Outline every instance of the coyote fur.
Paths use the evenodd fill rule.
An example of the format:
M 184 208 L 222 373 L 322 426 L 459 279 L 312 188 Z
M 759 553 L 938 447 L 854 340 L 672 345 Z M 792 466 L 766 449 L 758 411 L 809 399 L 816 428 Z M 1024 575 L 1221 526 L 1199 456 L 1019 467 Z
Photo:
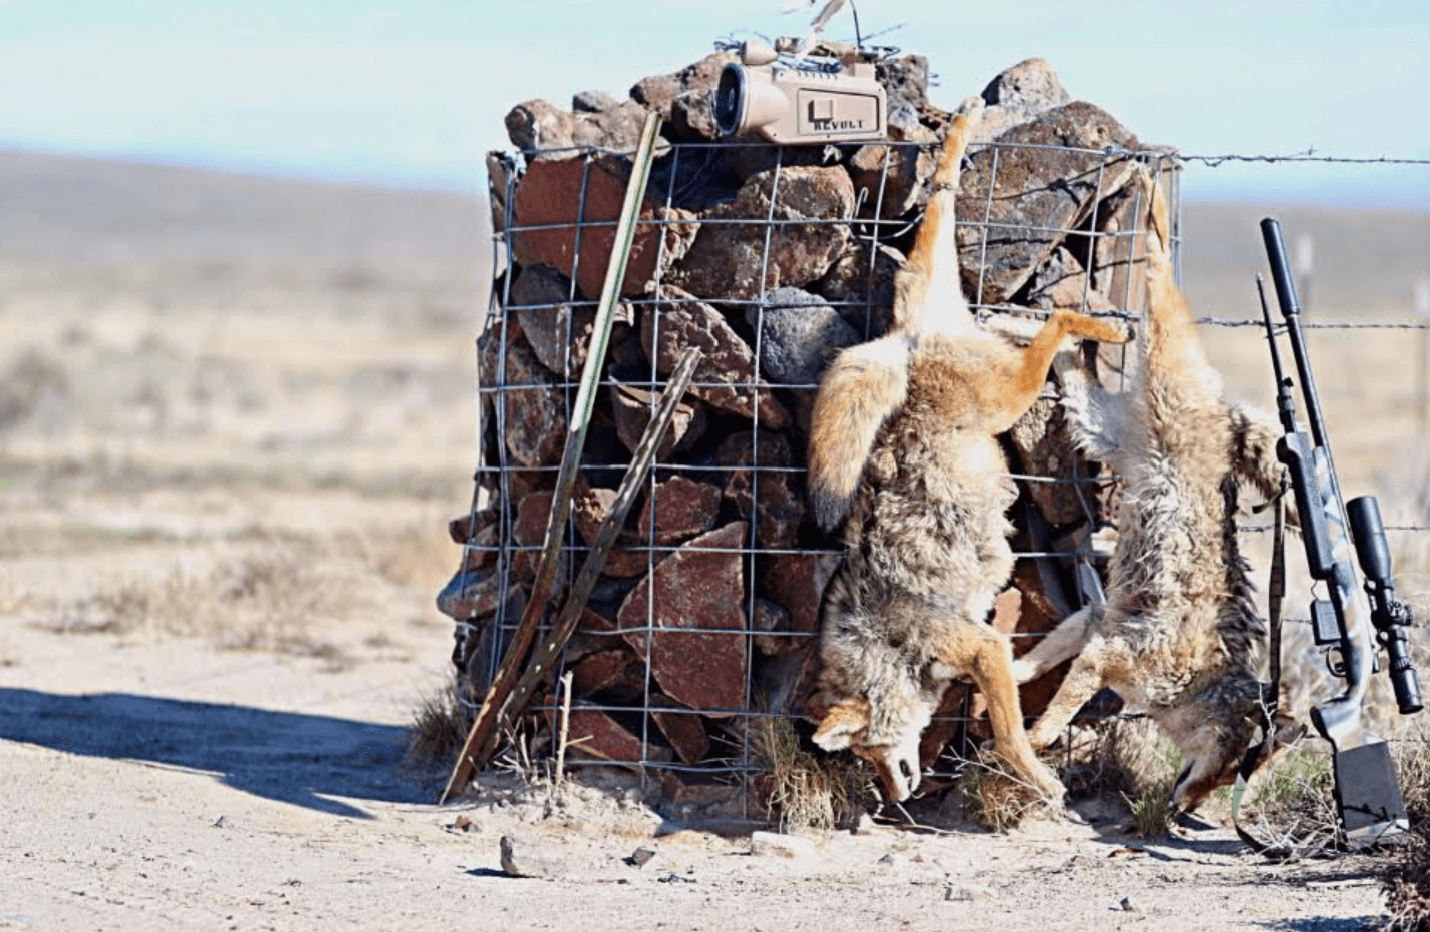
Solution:
M 1111 559 L 1106 605 L 1074 613 L 1014 666 L 1018 682 L 1026 682 L 1076 654 L 1069 674 L 1029 735 L 1035 749 L 1052 745 L 1081 706 L 1104 686 L 1117 692 L 1130 709 L 1144 709 L 1182 754 L 1185 763 L 1173 786 L 1172 801 L 1181 812 L 1193 809 L 1216 788 L 1234 781 L 1236 767 L 1251 741 L 1263 699 L 1258 673 L 1264 655 L 1265 623 L 1256 614 L 1248 565 L 1238 547 L 1235 519 L 1239 486 L 1246 482 L 1269 498 L 1279 493 L 1281 468 L 1274 451 L 1280 431 L 1271 417 L 1252 407 L 1224 401 L 1220 376 L 1204 357 L 1187 303 L 1174 282 L 1166 207 L 1160 188 L 1147 175 L 1153 229 L 1148 236 L 1147 275 L 1148 299 L 1140 337 L 1140 356 L 1129 389 L 1116 395 L 1106 392 L 1079 367 L 1058 365 L 1066 417 L 1075 443 L 1091 457 L 1109 463 L 1122 482 L 1117 517 L 1118 539 Z M 1277 721 L 1278 731 L 1290 734 L 1290 716 Z
M 844 350 L 831 364 L 817 393 L 810 436 L 809 487 L 815 519 L 830 531 L 844 519 L 845 559 L 825 597 L 821 634 L 821 694 L 830 706 L 813 738 L 825 750 L 848 748 L 874 765 L 890 797 L 904 800 L 920 783 L 919 739 L 951 680 L 970 675 L 987 701 L 998 753 L 1025 782 L 1058 801 L 1063 787 L 1033 753 L 1024 729 L 1008 639 L 985 622 L 1014 565 L 1005 511 L 1017 497 L 997 435 L 1008 430 L 1038 397 L 1054 356 L 1070 333 L 1121 343 L 1121 329 L 1079 314 L 1057 311 L 1023 350 L 978 327 L 962 294 L 954 232 L 955 192 L 961 161 L 982 101 L 973 99 L 951 123 L 941 153 L 927 210 L 906 264 L 896 279 L 893 326 L 887 336 Z

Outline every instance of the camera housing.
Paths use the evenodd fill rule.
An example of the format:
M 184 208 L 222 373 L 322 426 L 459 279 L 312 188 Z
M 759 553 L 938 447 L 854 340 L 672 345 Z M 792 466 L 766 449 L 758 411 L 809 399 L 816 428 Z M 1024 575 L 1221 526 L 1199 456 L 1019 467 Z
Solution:
M 755 132 L 776 143 L 790 145 L 882 140 L 886 138 L 887 108 L 886 92 L 876 77 L 874 60 L 867 54 L 855 48 L 821 43 L 817 50 L 821 54 L 795 59 L 782 59 L 791 49 L 794 40 L 781 38 L 774 49 L 759 42 L 744 42 L 740 62 L 725 65 L 715 92 L 714 111 L 717 126 L 723 135 L 747 135 Z

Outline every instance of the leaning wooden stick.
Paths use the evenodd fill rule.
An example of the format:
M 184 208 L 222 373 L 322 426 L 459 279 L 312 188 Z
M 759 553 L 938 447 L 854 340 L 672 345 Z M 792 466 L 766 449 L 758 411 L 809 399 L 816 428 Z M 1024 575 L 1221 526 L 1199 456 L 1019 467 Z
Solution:
M 492 756 L 504 727 L 526 707 L 535 691 L 544 683 L 554 669 L 555 662 L 576 628 L 606 560 L 646 479 L 661 438 L 672 420 L 677 406 L 688 387 L 703 353 L 697 347 L 688 347 L 682 353 L 662 395 L 654 416 L 647 426 L 619 487 L 611 507 L 596 534 L 563 608 L 552 625 L 550 636 L 539 645 L 527 663 L 525 671 L 497 712 L 495 727 L 470 751 L 474 766 L 483 766 Z
M 541 559 L 525 610 L 447 784 L 438 800 L 443 803 L 471 776 L 474 749 L 485 746 L 491 735 L 498 733 L 496 725 L 518 675 L 522 659 L 532 645 L 552 591 L 579 463 L 604 361 L 615 310 L 651 168 L 661 120 L 658 113 L 649 114 L 633 162 L 632 172 L 615 230 L 613 245 L 593 326 L 591 340 L 568 427 L 568 434 L 546 531 Z

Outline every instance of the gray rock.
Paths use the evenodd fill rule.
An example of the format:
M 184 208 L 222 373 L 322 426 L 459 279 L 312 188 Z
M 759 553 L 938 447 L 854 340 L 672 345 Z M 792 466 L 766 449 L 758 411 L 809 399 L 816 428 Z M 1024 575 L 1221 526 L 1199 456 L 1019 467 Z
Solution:
M 703 223 L 691 246 L 668 280 L 694 294 L 710 300 L 742 301 L 758 297 L 762 289 L 769 291 L 786 285 L 803 286 L 823 276 L 843 252 L 851 237 L 847 223 L 804 223 L 800 221 L 846 221 L 852 216 L 855 202 L 854 186 L 844 168 L 807 166 L 760 173 L 751 177 L 740 189 L 734 202 L 713 208 L 704 218 L 715 222 Z M 766 222 L 770 218 L 777 224 L 767 237 Z M 777 200 L 771 212 L 771 195 Z
M 971 144 L 984 143 L 997 138 L 1013 127 L 1028 122 L 1040 114 L 1071 102 L 1071 98 L 1049 63 L 1040 58 L 1030 58 L 1001 72 L 983 89 L 982 96 L 987 106 L 970 139 Z
M 1008 302 L 1040 265 L 1066 239 L 1066 233 L 1085 218 L 1098 198 L 1121 188 L 1134 173 L 1130 158 L 1102 154 L 1107 147 L 1137 149 L 1140 142 L 1104 111 L 1086 102 L 1075 102 L 1046 112 L 998 137 L 996 179 L 994 175 L 994 148 L 976 152 L 961 179 L 957 207 L 959 218 L 987 218 L 992 227 L 986 230 L 981 221 L 959 222 L 957 233 L 966 294 L 981 304 Z
M 594 113 L 612 110 L 621 104 L 623 100 L 607 92 L 596 90 L 588 90 L 573 94 L 571 110 L 575 113 Z
M 861 342 L 860 336 L 837 312 L 818 296 L 794 287 L 782 287 L 770 292 L 763 307 L 753 305 L 746 308 L 746 322 L 759 333 L 760 367 L 763 375 L 772 382 L 782 384 L 815 386 L 832 357 L 842 348 Z
M 662 377 L 670 374 L 679 355 L 686 347 L 697 346 L 705 353 L 696 369 L 690 393 L 716 408 L 753 418 L 757 409 L 761 424 L 778 430 L 790 422 L 789 411 L 765 388 L 752 388 L 757 382 L 753 350 L 713 307 L 672 286 L 661 288 L 664 303 L 644 310 L 641 322 L 641 337 L 649 357 L 655 360 L 657 371 Z
M 510 287 L 508 309 L 514 309 L 523 331 L 534 353 L 546 368 L 560 375 L 571 377 L 580 374 L 589 346 L 596 309 L 587 302 L 575 307 L 571 302 L 572 284 L 563 274 L 545 265 L 529 265 L 522 268 Z

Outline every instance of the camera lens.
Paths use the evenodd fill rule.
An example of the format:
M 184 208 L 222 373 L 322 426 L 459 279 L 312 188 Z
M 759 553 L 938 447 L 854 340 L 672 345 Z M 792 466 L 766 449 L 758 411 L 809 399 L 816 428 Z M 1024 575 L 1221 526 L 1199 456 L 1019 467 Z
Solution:
M 717 126 L 722 134 L 730 135 L 738 132 L 741 128 L 741 118 L 745 103 L 746 79 L 743 67 L 730 62 L 723 68 L 716 92 L 714 113 Z

